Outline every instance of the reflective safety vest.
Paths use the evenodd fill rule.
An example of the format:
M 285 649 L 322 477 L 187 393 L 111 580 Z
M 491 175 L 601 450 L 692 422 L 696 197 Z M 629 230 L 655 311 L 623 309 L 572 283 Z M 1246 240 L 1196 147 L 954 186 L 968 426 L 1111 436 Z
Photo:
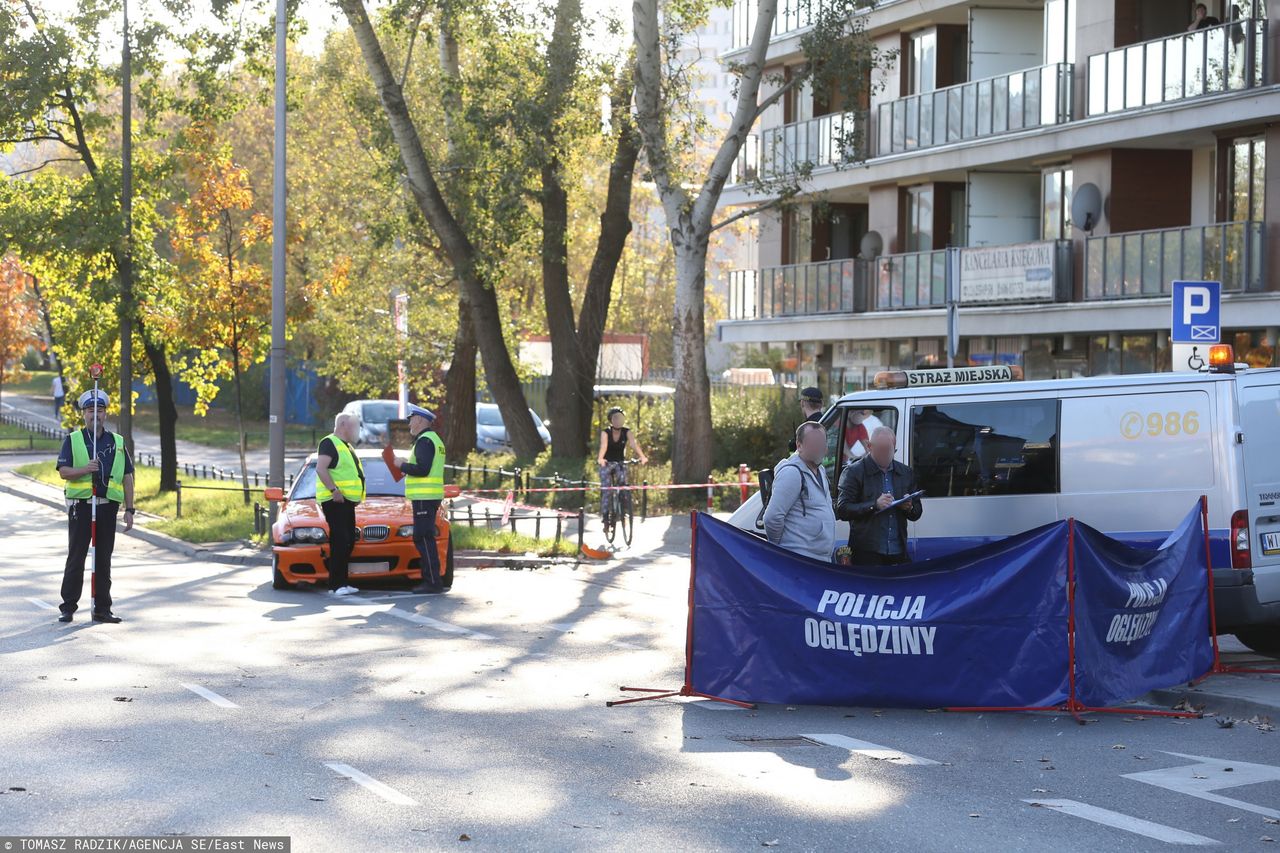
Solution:
M 106 498 L 112 502 L 124 503 L 123 481 L 125 454 L 123 436 L 106 431 L 105 436 L 111 436 L 114 440 L 116 449 L 112 466 L 107 482 Z M 66 498 L 72 500 L 85 500 L 93 497 L 93 474 L 90 473 L 67 481 L 64 490 Z M 82 468 L 90 462 L 90 450 L 85 438 L 83 430 L 76 430 L 70 437 L 72 456 L 72 468 Z
M 444 478 L 445 448 L 439 435 L 433 431 L 429 431 L 424 434 L 433 443 L 435 450 L 431 468 L 426 476 L 406 475 L 405 496 L 411 500 L 442 500 L 444 496 Z M 416 464 L 416 450 L 417 440 L 408 460 L 409 464 Z
M 337 452 L 337 458 L 330 474 L 336 487 L 341 490 L 345 500 L 357 503 L 364 500 L 365 494 L 362 466 L 348 444 L 334 433 L 325 437 L 331 441 Z M 316 490 L 316 498 L 318 502 L 327 502 L 334 496 L 317 475 Z

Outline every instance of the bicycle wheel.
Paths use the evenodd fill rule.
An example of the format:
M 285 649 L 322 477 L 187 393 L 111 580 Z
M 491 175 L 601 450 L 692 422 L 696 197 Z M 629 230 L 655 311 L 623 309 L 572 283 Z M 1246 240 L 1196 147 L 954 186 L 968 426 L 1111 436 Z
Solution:
M 604 530 L 607 541 L 611 544 L 614 542 L 617 516 L 616 497 L 616 493 L 608 495 L 604 503 L 603 522 Z
M 621 524 L 624 543 L 629 546 L 631 544 L 634 528 L 634 514 L 632 509 L 631 492 L 623 492 L 621 498 L 621 506 L 619 514 L 619 523 Z

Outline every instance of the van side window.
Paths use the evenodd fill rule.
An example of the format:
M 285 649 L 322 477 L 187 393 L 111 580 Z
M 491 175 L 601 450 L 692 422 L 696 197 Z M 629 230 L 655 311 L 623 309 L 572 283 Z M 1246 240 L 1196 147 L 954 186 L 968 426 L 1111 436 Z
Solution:
M 855 461 L 865 455 L 867 442 L 873 430 L 882 426 L 897 431 L 899 413 L 897 408 L 880 405 L 865 407 L 854 404 L 835 409 L 834 419 L 823 422 L 827 432 L 828 447 L 824 462 L 833 485 L 838 482 L 839 474 L 850 461 Z
M 920 406 L 913 407 L 910 463 L 928 497 L 1049 494 L 1059 491 L 1059 447 L 1058 438 L 1059 404 L 1057 400 L 998 400 L 994 401 Z

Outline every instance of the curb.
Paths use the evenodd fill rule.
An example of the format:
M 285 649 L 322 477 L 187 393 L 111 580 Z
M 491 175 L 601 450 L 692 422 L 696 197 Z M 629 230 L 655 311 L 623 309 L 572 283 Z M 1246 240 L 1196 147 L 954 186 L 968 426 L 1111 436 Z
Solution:
M 238 555 L 224 554 L 199 547 L 162 533 L 135 526 L 132 530 L 124 533 L 154 546 L 177 553 L 188 558 L 224 564 L 243 566 L 270 566 L 271 556 L 264 554 Z M 62 512 L 66 512 L 66 506 L 61 502 L 17 489 L 0 482 L 0 491 L 16 497 L 41 504 Z
M 1277 690 L 1278 698 L 1276 704 L 1195 688 L 1180 687 L 1162 689 L 1149 692 L 1140 700 L 1164 708 L 1172 708 L 1185 699 L 1194 706 L 1203 705 L 1205 712 L 1213 712 L 1217 718 L 1228 717 L 1238 719 L 1249 719 L 1253 717 L 1269 717 L 1273 720 L 1280 720 L 1280 690 Z

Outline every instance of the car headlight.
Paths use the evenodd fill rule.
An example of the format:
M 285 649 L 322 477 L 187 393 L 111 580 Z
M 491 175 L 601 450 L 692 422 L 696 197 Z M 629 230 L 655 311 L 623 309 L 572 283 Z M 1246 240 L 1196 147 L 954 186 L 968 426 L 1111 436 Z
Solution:
M 401 537 L 412 537 L 414 534 L 414 526 L 411 524 L 400 526 L 396 534 Z
M 299 542 L 322 543 L 327 540 L 326 532 L 323 528 L 315 527 L 301 527 L 293 529 L 293 539 Z

